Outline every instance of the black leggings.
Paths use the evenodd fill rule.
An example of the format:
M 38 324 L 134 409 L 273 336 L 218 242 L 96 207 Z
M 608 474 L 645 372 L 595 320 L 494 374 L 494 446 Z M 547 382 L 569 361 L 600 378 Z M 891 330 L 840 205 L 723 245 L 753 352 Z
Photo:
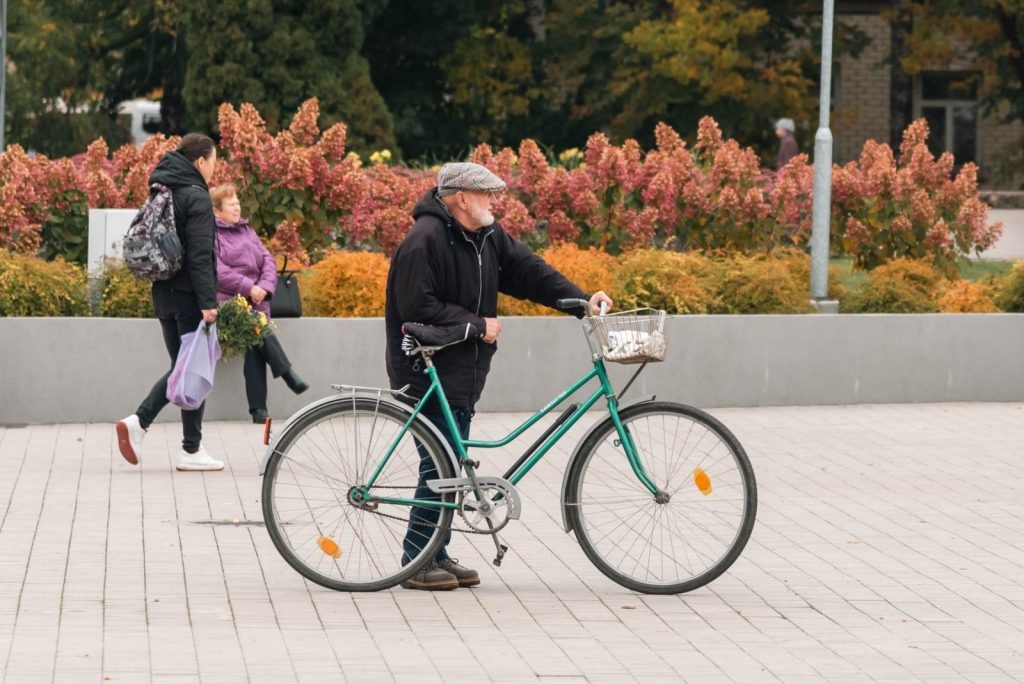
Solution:
M 196 331 L 202 319 L 202 314 L 194 293 L 185 291 L 154 288 L 153 293 L 154 307 L 161 326 L 165 345 L 171 360 L 170 368 L 153 386 L 149 393 L 139 406 L 136 413 L 143 428 L 148 428 L 160 412 L 169 402 L 167 398 L 167 382 L 175 363 L 181 344 L 181 335 Z M 181 419 L 183 431 L 182 447 L 185 452 L 194 453 L 199 449 L 202 437 L 202 421 L 205 405 L 205 401 L 197 410 L 181 410 Z
M 279 377 L 290 369 L 291 364 L 276 335 L 272 334 L 264 340 L 263 346 L 248 349 L 245 353 L 243 368 L 243 374 L 245 379 L 246 393 L 250 413 L 256 410 L 267 408 L 267 381 L 266 370 L 268 365 L 274 378 Z

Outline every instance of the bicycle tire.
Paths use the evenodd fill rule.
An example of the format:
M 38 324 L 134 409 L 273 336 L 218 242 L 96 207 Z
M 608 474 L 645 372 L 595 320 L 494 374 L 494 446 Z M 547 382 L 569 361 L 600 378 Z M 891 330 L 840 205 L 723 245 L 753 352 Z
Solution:
M 312 582 L 337 591 L 375 591 L 392 587 L 413 576 L 422 565 L 433 559 L 447 534 L 452 520 L 452 509 L 442 509 L 429 537 L 407 563 L 403 564 L 403 542 L 413 508 L 405 505 L 379 503 L 376 509 L 353 504 L 347 495 L 352 487 L 364 485 L 410 415 L 406 408 L 368 398 L 340 397 L 335 401 L 313 406 L 285 427 L 267 464 L 262 487 L 262 505 L 266 527 L 275 546 L 287 563 Z M 453 467 L 448 451 L 423 420 L 415 420 L 374 483 L 380 493 L 397 498 L 414 499 L 422 452 L 441 478 L 452 477 Z M 454 501 L 454 494 L 445 494 L 443 500 Z
M 755 477 L 747 455 L 734 435 L 719 420 L 696 408 L 668 402 L 650 402 L 627 407 L 620 412 L 620 418 L 636 446 L 643 468 L 655 484 L 671 498 L 660 504 L 633 473 L 610 416 L 587 437 L 570 464 L 565 497 L 570 524 L 585 554 L 603 574 L 623 586 L 642 593 L 677 594 L 700 588 L 724 573 L 739 557 L 750 536 L 756 516 L 757 496 Z

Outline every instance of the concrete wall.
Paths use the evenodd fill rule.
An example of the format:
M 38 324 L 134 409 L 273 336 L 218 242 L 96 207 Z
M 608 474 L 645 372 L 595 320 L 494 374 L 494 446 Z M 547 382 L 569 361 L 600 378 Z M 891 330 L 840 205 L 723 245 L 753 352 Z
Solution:
M 669 357 L 665 363 L 649 365 L 627 396 L 653 395 L 705 407 L 895 402 L 1024 401 L 1024 315 L 997 314 L 989 315 L 882 315 L 698 316 L 672 317 L 668 323 Z M 155 320 L 80 318 L 0 318 L 0 424 L 83 422 L 112 422 L 132 412 L 169 363 Z M 523 411 L 539 407 L 588 368 L 588 352 L 579 322 L 570 318 L 506 318 L 498 352 L 480 411 Z M 297 370 L 313 385 L 305 395 L 293 396 L 279 380 L 271 384 L 270 411 L 279 419 L 329 392 L 331 383 L 383 386 L 383 319 L 319 319 L 279 320 L 279 335 Z M 240 359 L 221 365 L 206 415 L 210 420 L 247 419 Z M 610 364 L 613 377 L 621 383 L 633 367 Z M 160 420 L 177 419 L 177 410 L 168 406 Z

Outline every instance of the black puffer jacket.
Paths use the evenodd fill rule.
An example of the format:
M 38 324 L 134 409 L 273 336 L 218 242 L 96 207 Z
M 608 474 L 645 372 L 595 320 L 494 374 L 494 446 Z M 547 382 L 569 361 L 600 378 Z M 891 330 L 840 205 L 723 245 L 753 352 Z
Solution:
M 162 183 L 172 190 L 176 229 L 184 251 L 184 259 L 181 269 L 169 279 L 155 282 L 154 289 L 166 288 L 181 291 L 194 292 L 200 309 L 213 309 L 217 307 L 216 291 L 217 287 L 215 245 L 216 226 L 208 186 L 199 171 L 183 155 L 173 150 L 161 159 L 150 176 L 149 183 Z
M 402 322 L 413 322 L 444 326 L 471 323 L 484 330 L 483 317 L 496 317 L 498 292 L 553 307 L 559 298 L 588 298 L 587 294 L 496 224 L 474 233 L 462 230 L 435 195 L 436 188 L 420 199 L 413 212 L 415 223 L 392 257 L 387 283 L 386 300 L 387 372 L 393 389 L 410 383 L 413 396 L 422 396 L 428 385 L 422 362 L 406 356 L 400 347 Z M 474 406 L 481 394 L 497 345 L 477 340 L 445 348 L 433 358 L 446 395 L 452 407 Z

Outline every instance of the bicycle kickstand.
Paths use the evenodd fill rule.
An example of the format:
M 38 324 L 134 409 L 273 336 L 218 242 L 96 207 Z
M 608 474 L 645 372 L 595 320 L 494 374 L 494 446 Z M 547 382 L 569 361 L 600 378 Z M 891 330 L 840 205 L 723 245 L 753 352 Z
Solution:
M 493 561 L 494 566 L 500 567 L 503 558 L 508 548 L 504 543 L 502 543 L 497 533 L 493 531 L 492 537 L 496 547 L 496 556 Z

